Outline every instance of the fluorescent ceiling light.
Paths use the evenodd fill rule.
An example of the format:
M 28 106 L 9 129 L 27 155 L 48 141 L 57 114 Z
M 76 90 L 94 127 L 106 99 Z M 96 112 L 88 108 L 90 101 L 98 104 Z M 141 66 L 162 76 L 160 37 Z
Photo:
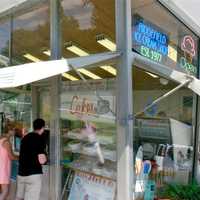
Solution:
M 30 54 L 24 54 L 23 56 L 28 59 L 34 62 L 37 62 L 42 61 L 38 58 L 37 58 L 34 56 Z
M 106 38 L 101 38 L 103 39 L 97 39 L 97 42 L 111 51 L 116 51 L 116 44 L 111 41 L 110 40 Z
M 63 73 L 62 76 L 72 81 L 75 81 L 80 80 L 75 77 L 67 73 Z
M 158 76 L 149 72 L 146 72 L 147 74 L 154 78 L 158 78 Z
M 116 76 L 117 72 L 117 71 L 114 67 L 110 66 L 100 66 L 101 69 L 103 69 L 108 72 L 111 73 L 111 74 Z
M 177 50 L 173 47 L 169 45 L 168 48 L 168 57 L 174 61 L 175 62 L 177 62 Z
M 74 45 L 72 45 L 65 48 L 70 51 L 79 56 L 88 56 L 89 54 L 85 51 Z
M 66 49 L 70 51 L 79 56 L 89 56 L 89 54 L 85 51 L 76 46 L 72 44 L 71 46 L 67 46 Z M 78 70 L 78 71 L 87 76 L 93 79 L 100 79 L 102 78 L 89 71 L 85 69 L 81 68 L 76 70 Z
M 44 54 L 48 56 L 51 56 L 51 51 L 50 50 L 46 50 L 42 52 L 44 53 Z
M 89 71 L 85 69 L 81 68 L 76 70 L 78 70 L 78 71 L 87 76 L 93 79 L 100 79 L 102 78 Z

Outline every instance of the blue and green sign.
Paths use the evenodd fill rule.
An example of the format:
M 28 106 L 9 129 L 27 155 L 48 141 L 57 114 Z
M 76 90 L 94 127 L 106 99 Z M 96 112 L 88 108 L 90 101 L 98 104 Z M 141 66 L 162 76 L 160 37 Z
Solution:
M 133 28 L 132 36 L 133 38 L 133 48 L 142 55 L 154 61 L 158 62 L 162 62 L 163 57 L 169 56 L 168 55 L 168 36 L 164 33 L 160 31 L 157 27 L 151 24 L 146 22 L 143 20 L 137 20 Z

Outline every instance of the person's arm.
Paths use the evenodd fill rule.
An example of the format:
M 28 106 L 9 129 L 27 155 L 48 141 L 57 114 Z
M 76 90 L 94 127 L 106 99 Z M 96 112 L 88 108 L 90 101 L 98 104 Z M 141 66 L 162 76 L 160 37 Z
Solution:
M 41 165 L 45 164 L 47 161 L 47 159 L 44 148 L 44 143 L 42 142 L 44 142 L 41 138 L 39 142 L 38 140 L 38 160 Z
M 9 141 L 6 140 L 3 144 L 3 146 L 7 151 L 10 159 L 13 160 L 18 160 L 18 156 L 13 153 L 12 147 Z
M 42 165 L 46 163 L 47 162 L 47 158 L 45 154 L 38 154 L 38 159 L 40 164 Z

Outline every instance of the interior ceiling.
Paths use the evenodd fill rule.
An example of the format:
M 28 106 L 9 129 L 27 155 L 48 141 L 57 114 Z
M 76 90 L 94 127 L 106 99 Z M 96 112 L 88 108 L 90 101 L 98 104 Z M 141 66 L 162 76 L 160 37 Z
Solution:
M 150 75 L 146 73 L 147 72 L 136 67 L 134 67 L 133 74 L 133 86 L 134 90 L 168 90 L 172 89 L 177 86 L 177 84 L 171 81 L 167 81 L 169 82 L 165 85 L 161 84 L 160 79 L 162 77 L 157 75 L 157 76 L 158 77 L 154 78 Z
M 139 69 L 139 68 L 134 66 L 132 72 L 133 80 L 133 84 L 134 90 L 170 90 L 177 86 L 177 84 L 171 81 L 167 81 L 169 82 L 165 85 L 161 84 L 160 79 L 161 77 L 157 75 L 157 76 L 158 77 L 154 78 L 143 70 Z M 115 77 L 103 70 L 97 67 L 93 67 L 95 68 L 90 68 L 90 71 L 101 77 L 105 79 L 114 78 L 116 78 Z M 70 74 L 80 79 L 80 78 L 75 71 L 72 71 L 68 73 Z M 67 79 L 63 78 L 64 81 L 70 81 Z M 85 77 L 86 79 L 88 78 L 86 77 Z

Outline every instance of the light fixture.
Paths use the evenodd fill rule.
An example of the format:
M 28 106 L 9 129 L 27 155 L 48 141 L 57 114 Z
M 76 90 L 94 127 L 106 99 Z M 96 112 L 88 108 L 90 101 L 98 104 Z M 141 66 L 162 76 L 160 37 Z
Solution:
M 51 51 L 50 50 L 46 50 L 42 52 L 44 53 L 44 54 L 48 56 L 51 56 Z
M 117 75 L 117 71 L 114 67 L 110 66 L 100 66 L 101 69 L 103 69 L 108 72 L 115 76 Z
M 76 70 L 87 76 L 93 79 L 100 79 L 102 78 L 89 71 L 85 69 L 81 68 Z
M 34 62 L 37 62 L 42 61 L 38 58 L 37 58 L 34 56 L 30 54 L 24 54 L 23 56 L 28 59 Z
M 62 76 L 72 81 L 75 81 L 80 80 L 75 77 L 67 73 L 63 73 Z
M 148 72 L 145 73 L 147 74 L 154 78 L 158 78 L 158 76 L 152 73 Z
M 167 85 L 169 82 L 167 79 L 161 78 L 160 79 L 160 83 L 163 85 Z
M 168 48 L 168 57 L 175 62 L 177 62 L 177 50 L 173 47 L 169 45 Z
M 65 44 L 66 49 L 70 51 L 79 56 L 88 56 L 89 54 L 85 51 L 80 48 L 72 43 L 73 42 L 69 42 Z
M 97 42 L 111 51 L 116 51 L 116 44 L 114 43 L 103 35 L 104 34 L 99 34 L 101 35 L 97 35 L 96 38 Z

